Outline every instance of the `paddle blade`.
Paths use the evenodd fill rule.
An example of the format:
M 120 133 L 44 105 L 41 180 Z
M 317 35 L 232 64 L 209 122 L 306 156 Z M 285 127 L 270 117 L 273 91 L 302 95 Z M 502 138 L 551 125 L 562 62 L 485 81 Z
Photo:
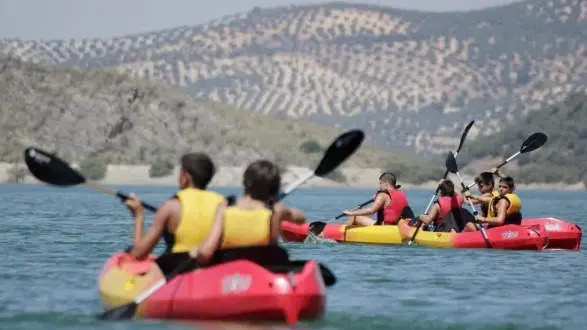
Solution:
M 323 176 L 329 173 L 341 164 L 358 149 L 364 139 L 364 133 L 360 130 L 351 130 L 341 135 L 329 146 L 315 171 L 315 175 L 319 176 Z
M 520 149 L 520 153 L 527 153 L 535 150 L 539 148 L 544 145 L 547 141 L 548 138 L 545 134 L 540 132 L 535 132 L 537 133 L 534 133 L 529 137 L 525 140 Z
M 459 153 L 464 143 L 466 137 L 468 133 L 475 121 L 473 119 L 465 128 L 462 134 L 458 147 L 456 152 Z
M 86 179 L 78 172 L 70 167 L 66 162 L 54 155 L 40 149 L 31 147 L 25 149 L 24 154 L 25 162 L 30 172 L 39 180 L 46 183 L 59 186 L 70 186 L 85 183 Z
M 454 173 L 458 172 L 458 166 L 456 160 L 452 151 L 449 151 L 448 154 L 445 164 L 446 167 L 449 172 Z
M 103 320 L 111 320 L 130 319 L 134 316 L 136 309 L 138 305 L 134 302 L 129 304 L 124 305 L 108 310 L 101 314 L 97 316 L 98 319 Z

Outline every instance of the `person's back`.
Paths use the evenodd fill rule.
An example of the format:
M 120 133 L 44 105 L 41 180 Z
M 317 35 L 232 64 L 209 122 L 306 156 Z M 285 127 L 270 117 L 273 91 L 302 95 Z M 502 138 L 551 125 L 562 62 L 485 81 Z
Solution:
M 250 247 L 256 248 L 266 246 L 277 245 L 280 234 L 280 222 L 286 218 L 283 212 L 274 210 L 273 205 L 279 193 L 281 182 L 281 176 L 278 167 L 269 161 L 261 160 L 250 164 L 245 171 L 243 183 L 244 189 L 244 197 L 231 207 L 221 207 L 216 214 L 213 227 L 205 241 L 200 247 L 192 249 L 190 254 L 202 264 L 208 263 L 214 254 L 226 250 Z M 254 256 L 246 256 L 249 258 Z

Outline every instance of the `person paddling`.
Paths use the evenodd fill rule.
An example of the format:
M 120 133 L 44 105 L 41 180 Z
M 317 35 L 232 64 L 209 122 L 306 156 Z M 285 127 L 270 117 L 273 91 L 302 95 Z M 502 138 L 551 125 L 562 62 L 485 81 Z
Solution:
M 514 193 L 515 189 L 515 184 L 514 180 L 511 176 L 507 176 L 500 179 L 499 184 L 499 196 L 491 198 L 487 212 L 487 216 L 477 216 L 477 220 L 484 223 L 489 227 L 495 227 L 510 224 L 515 224 L 520 225 L 522 221 L 521 207 L 522 207 L 521 199 Z
M 480 214 L 486 217 L 489 203 L 493 197 L 499 197 L 499 191 L 495 188 L 494 173 L 499 176 L 501 176 L 495 171 L 490 171 L 488 172 L 483 172 L 478 176 L 474 180 L 478 188 L 480 195 L 475 195 L 470 193 L 469 191 L 465 192 L 465 196 L 471 199 L 471 202 L 475 205 L 480 205 Z
M 396 176 L 391 172 L 388 171 L 381 174 L 379 178 L 379 189 L 375 195 L 373 204 L 369 207 L 353 211 L 345 210 L 342 213 L 350 217 L 346 224 L 349 225 L 360 225 L 364 226 L 385 224 L 386 225 L 395 225 L 400 218 L 414 218 L 413 212 L 409 205 L 407 197 L 404 192 L 400 190 L 401 186 L 397 185 Z M 369 215 L 377 214 L 377 220 L 372 219 Z
M 473 216 L 468 217 L 461 212 L 463 203 L 464 201 L 462 196 L 455 192 L 454 185 L 452 181 L 448 179 L 443 179 L 439 185 L 439 196 L 428 213 L 419 215 L 418 218 L 424 225 L 432 225 L 433 231 L 448 232 L 459 232 L 465 230 L 475 230 Z
M 132 192 L 129 199 L 125 203 L 133 215 L 135 224 L 134 231 L 133 247 L 128 252 L 136 259 L 146 259 L 162 236 L 166 244 L 165 254 L 185 252 L 204 241 L 212 226 L 214 214 L 220 206 L 225 206 L 227 202 L 223 196 L 213 191 L 205 190 L 215 174 L 215 167 L 209 156 L 204 153 L 189 153 L 182 156 L 180 161 L 179 182 L 179 191 L 170 199 L 164 202 L 155 214 L 153 223 L 147 232 L 143 232 L 144 217 L 143 210 L 139 197 Z
M 228 207 L 223 203 L 216 211 L 212 228 L 204 242 L 198 246 L 191 249 L 189 253 L 191 257 L 195 259 L 199 265 L 207 265 L 212 261 L 215 253 L 219 251 L 249 247 L 262 249 L 248 257 L 261 257 L 257 254 L 263 251 L 263 247 L 277 246 L 281 231 L 280 227 L 281 221 L 292 219 L 291 210 L 283 204 L 279 207 L 275 207 L 274 202 L 277 198 L 280 191 L 281 181 L 281 176 L 279 168 L 271 162 L 266 160 L 259 160 L 250 164 L 244 172 L 243 179 L 244 196 L 237 201 L 235 205 Z

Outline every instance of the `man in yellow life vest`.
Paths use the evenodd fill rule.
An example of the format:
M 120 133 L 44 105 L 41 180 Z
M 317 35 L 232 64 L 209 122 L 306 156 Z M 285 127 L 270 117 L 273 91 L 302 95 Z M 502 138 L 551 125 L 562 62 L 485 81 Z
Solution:
M 279 168 L 274 164 L 266 160 L 259 160 L 250 164 L 245 171 L 243 176 L 244 196 L 233 206 L 222 205 L 217 209 L 212 228 L 208 236 L 201 245 L 192 249 L 189 253 L 192 258 L 196 259 L 199 265 L 205 265 L 209 263 L 217 250 L 224 250 L 234 248 L 276 246 L 281 233 L 280 222 L 286 220 L 291 220 L 292 216 L 288 206 L 274 207 L 274 203 L 280 191 L 281 179 Z
M 133 215 L 135 224 L 133 246 L 129 253 L 136 259 L 146 259 L 162 236 L 166 244 L 166 253 L 186 252 L 193 247 L 202 243 L 208 234 L 212 226 L 214 215 L 219 207 L 225 207 L 227 202 L 223 196 L 215 192 L 205 190 L 215 174 L 215 167 L 209 156 L 203 153 L 189 153 L 182 156 L 180 161 L 179 182 L 179 190 L 174 197 L 164 202 L 155 213 L 154 220 L 148 231 L 143 234 L 143 227 L 144 221 L 143 208 L 138 197 L 133 193 L 125 203 Z
M 521 207 L 522 207 L 520 198 L 514 193 L 515 187 L 515 183 L 513 177 L 507 176 L 500 179 L 499 184 L 499 196 L 495 197 L 492 197 L 487 210 L 487 216 L 477 216 L 477 220 L 481 222 L 487 223 L 488 227 L 492 227 L 510 224 L 515 224 L 520 225 L 522 220 Z

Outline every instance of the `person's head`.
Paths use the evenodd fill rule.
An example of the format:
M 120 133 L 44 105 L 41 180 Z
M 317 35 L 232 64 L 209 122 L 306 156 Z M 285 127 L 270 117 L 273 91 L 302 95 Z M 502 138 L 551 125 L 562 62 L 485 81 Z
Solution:
M 244 194 L 249 196 L 253 199 L 261 201 L 270 204 L 275 202 L 281 187 L 281 175 L 278 166 L 271 162 L 266 160 L 257 160 L 249 165 L 244 172 L 243 178 Z
M 452 181 L 447 179 L 445 179 L 440 183 L 439 188 L 440 196 L 445 197 L 452 197 L 454 194 L 454 185 Z
M 488 193 L 489 193 L 494 190 L 495 183 L 494 181 L 494 177 L 493 173 L 489 172 L 484 172 L 477 176 L 474 180 L 477 185 L 479 192 L 483 194 Z
M 515 190 L 515 184 L 514 180 L 511 176 L 507 176 L 502 178 L 499 180 L 499 191 L 502 196 L 506 194 L 511 193 Z
M 379 178 L 379 182 L 380 190 L 397 189 L 398 189 L 402 186 L 396 184 L 396 177 L 392 172 L 388 171 L 382 173 Z
M 206 153 L 189 153 L 182 156 L 180 161 L 179 184 L 181 188 L 193 187 L 195 188 L 204 190 L 212 179 L 215 174 L 215 167 L 211 159 Z

